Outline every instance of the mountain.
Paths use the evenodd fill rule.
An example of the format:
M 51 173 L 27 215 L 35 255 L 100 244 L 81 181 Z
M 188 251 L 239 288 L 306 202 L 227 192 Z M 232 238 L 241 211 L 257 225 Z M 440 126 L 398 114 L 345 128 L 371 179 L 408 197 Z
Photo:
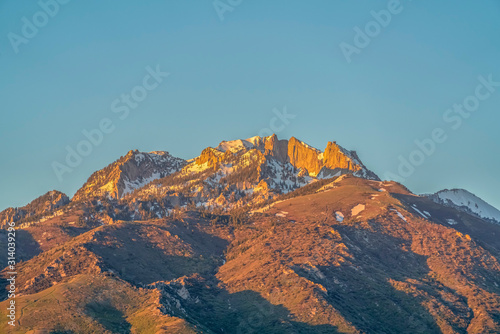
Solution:
M 441 196 L 437 202 L 433 196 L 418 196 L 398 182 L 382 181 L 362 163 L 357 154 L 329 141 L 323 152 L 295 138 L 281 140 L 274 135 L 222 142 L 214 147 L 207 147 L 196 157 L 186 161 L 162 152 L 145 153 L 133 151 L 91 176 L 71 201 L 60 192 L 48 193 L 24 207 L 2 211 L 4 221 L 16 220 L 16 327 L 8 325 L 7 307 L 12 299 L 0 292 L 0 331 L 18 333 L 409 333 L 500 333 L 500 224 L 491 224 L 488 214 L 493 212 L 476 197 Z M 7 254 L 7 231 L 5 225 L 0 230 L 0 252 Z M 0 271 L 0 284 L 6 287 L 10 269 Z M 0 265 L 7 266 L 7 258 L 0 256 Z M 443 198 L 454 198 L 453 206 Z M 25 212 L 14 217 L 12 210 Z
M 187 161 L 173 156 L 163 151 L 147 152 L 131 151 L 106 167 L 93 173 L 86 182 L 73 196 L 72 203 L 88 202 L 82 217 L 98 222 L 110 219 L 140 219 L 164 217 L 176 206 L 194 205 L 215 208 L 231 209 L 268 201 L 318 180 L 345 174 L 351 174 L 368 179 L 379 180 L 378 176 L 364 166 L 355 151 L 346 150 L 334 142 L 328 142 L 324 152 L 309 145 L 293 137 L 288 140 L 279 140 L 276 135 L 265 137 L 254 137 L 242 140 L 224 141 L 214 148 L 210 147 L 204 149 L 198 157 Z M 24 216 L 13 209 L 3 211 L 4 223 L 9 220 L 18 221 Z M 38 216 L 34 216 L 29 220 L 36 225 Z M 92 202 L 93 198 L 107 199 L 107 201 Z M 128 198 L 123 201 L 113 201 Z M 103 211 L 103 204 L 107 209 Z
M 435 193 L 436 194 L 425 195 L 435 202 L 441 204 L 472 214 L 478 217 L 495 223 L 500 224 L 500 211 L 480 198 L 464 189 L 452 189 L 450 190 L 446 189 Z
M 104 168 L 92 174 L 85 184 L 74 195 L 73 200 L 77 201 L 96 196 L 108 196 L 114 198 L 120 198 L 136 189 L 141 187 L 152 181 L 166 176 L 178 170 L 187 163 L 182 159 L 174 157 L 167 152 L 161 151 L 156 151 L 147 153 L 136 151 L 129 151 L 126 155 Z
M 17 288 L 18 326 L 9 329 L 5 318 L 6 301 L 0 303 L 0 326 L 14 333 L 35 330 L 80 333 L 339 333 L 497 333 L 500 329 L 500 242 L 498 237 L 484 240 L 476 233 L 467 234 L 462 230 L 477 218 L 413 194 L 398 183 L 370 180 L 347 175 L 312 183 L 288 194 L 279 201 L 249 210 L 242 220 L 233 219 L 235 214 L 224 215 L 202 209 L 180 210 L 167 218 L 129 221 L 115 220 L 93 228 L 34 256 L 18 265 Z M 490 233 L 500 234 L 500 226 L 489 223 Z M 446 219 L 454 219 L 458 224 L 450 225 Z
M 44 215 L 69 203 L 70 201 L 68 197 L 64 193 L 54 190 L 53 190 L 37 198 L 25 206 L 18 208 L 8 208 L 0 212 L 0 227 L 5 227 L 8 222 L 19 221 L 29 218 L 33 219 L 40 218 Z
M 224 141 L 214 148 L 210 147 L 203 150 L 199 156 L 189 161 L 180 171 L 162 179 L 157 180 L 138 190 L 128 197 L 140 201 L 149 201 L 155 214 L 162 218 L 174 206 L 193 205 L 213 208 L 218 207 L 227 210 L 268 201 L 316 181 L 334 176 L 349 174 L 369 179 L 380 180 L 377 176 L 365 167 L 354 151 L 349 151 L 339 146 L 334 142 L 329 142 L 325 151 L 323 152 L 293 137 L 289 140 L 279 140 L 276 135 L 266 137 L 254 137 L 243 140 Z

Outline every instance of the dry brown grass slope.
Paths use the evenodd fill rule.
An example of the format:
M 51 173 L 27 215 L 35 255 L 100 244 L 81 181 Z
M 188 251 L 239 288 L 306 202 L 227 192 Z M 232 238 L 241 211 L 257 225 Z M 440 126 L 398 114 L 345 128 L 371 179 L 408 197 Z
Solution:
M 345 176 L 310 188 L 253 214 L 248 220 L 232 221 L 220 216 L 193 211 L 165 219 L 131 222 L 117 221 L 77 235 L 19 265 L 18 285 L 23 327 L 31 329 L 46 329 L 56 332 L 91 333 L 110 332 L 125 333 L 267 333 L 500 333 L 500 270 L 497 241 L 487 234 L 500 233 L 500 226 L 487 226 L 469 217 L 424 201 L 397 183 L 372 181 Z M 40 326 L 28 321 L 43 318 Z M 429 212 L 430 217 L 423 217 L 419 212 Z M 72 318 L 64 317 L 67 308 Z M 457 222 L 450 226 L 447 218 Z

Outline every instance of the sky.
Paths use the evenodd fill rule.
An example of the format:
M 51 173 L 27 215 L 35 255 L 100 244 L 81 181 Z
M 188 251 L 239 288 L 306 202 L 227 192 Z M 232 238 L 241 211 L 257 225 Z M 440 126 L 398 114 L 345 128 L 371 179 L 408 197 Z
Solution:
M 500 0 L 470 1 L 342 1 L 245 0 L 139 1 L 118 0 L 100 1 L 51 0 L 33 1 L 0 0 L 0 109 L 0 209 L 22 206 L 54 188 L 72 196 L 93 172 L 104 167 L 132 149 L 143 151 L 164 150 L 184 159 L 194 158 L 207 146 L 216 146 L 219 142 L 275 132 L 280 139 L 294 137 L 323 150 L 331 140 L 357 153 L 366 166 L 382 177 L 397 178 L 415 193 L 430 193 L 446 188 L 465 188 L 500 209 L 500 168 Z M 66 160 L 70 150 L 81 153 L 80 159 Z M 86 139 L 85 133 L 94 135 L 92 143 Z

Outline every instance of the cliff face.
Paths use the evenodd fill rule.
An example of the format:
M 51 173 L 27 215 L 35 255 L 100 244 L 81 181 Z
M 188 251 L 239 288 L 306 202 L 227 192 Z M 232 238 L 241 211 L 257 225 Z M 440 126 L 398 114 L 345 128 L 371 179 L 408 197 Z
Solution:
M 355 172 L 361 169 L 361 165 L 355 163 L 352 158 L 348 156 L 344 150 L 338 145 L 334 142 L 328 142 L 327 146 L 324 153 L 323 162 L 324 167 L 332 169 L 338 168 L 345 169 Z
M 186 164 L 185 160 L 171 156 L 168 152 L 158 151 L 147 153 L 136 151 L 129 151 L 126 156 L 122 157 L 106 167 L 92 174 L 85 184 L 74 195 L 73 200 L 80 200 L 96 196 L 109 196 L 113 198 L 120 198 L 136 189 L 137 189 L 156 179 L 166 176 L 179 170 Z
M 278 140 L 277 136 L 274 133 L 271 137 L 267 137 L 264 146 L 264 154 L 272 156 L 276 159 L 281 162 L 288 162 L 288 140 Z
M 296 168 L 301 169 L 310 176 L 317 176 L 321 170 L 336 170 L 340 169 L 344 172 L 357 172 L 363 169 L 363 165 L 359 160 L 355 152 L 345 150 L 334 142 L 328 142 L 327 146 L 324 152 L 312 147 L 293 137 L 288 140 L 278 140 L 275 134 L 265 138 L 265 154 L 270 155 L 282 162 L 288 162 Z
M 288 161 L 295 167 L 301 169 L 305 169 L 308 171 L 309 175 L 314 176 L 318 174 L 322 166 L 321 155 L 321 151 L 309 146 L 304 143 L 293 137 L 288 141 Z
M 302 169 L 302 173 L 312 176 L 317 176 L 321 170 L 330 172 L 340 170 L 344 173 L 355 172 L 361 171 L 364 167 L 357 156 L 355 152 L 345 150 L 334 142 L 328 142 L 327 146 L 324 152 L 308 145 L 294 137 L 289 140 L 278 140 L 275 134 L 271 136 L 264 138 L 264 144 L 265 154 L 272 156 L 281 162 L 288 162 L 297 169 Z

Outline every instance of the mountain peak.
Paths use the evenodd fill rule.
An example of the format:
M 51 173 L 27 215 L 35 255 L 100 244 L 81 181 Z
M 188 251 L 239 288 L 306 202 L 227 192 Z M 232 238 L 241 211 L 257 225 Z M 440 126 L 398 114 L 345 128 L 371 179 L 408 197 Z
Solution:
M 456 188 L 452 189 L 444 189 L 433 194 L 425 195 L 435 202 L 447 206 L 452 207 L 489 221 L 500 224 L 500 210 L 499 210 L 472 193 L 464 189 L 459 189 Z
M 128 153 L 106 167 L 93 173 L 82 187 L 74 195 L 73 200 L 80 200 L 96 196 L 108 196 L 114 198 L 120 198 L 136 189 L 140 188 L 152 181 L 166 176 L 181 169 L 187 162 L 182 159 L 174 157 L 165 151 L 141 152 L 137 150 L 130 150 Z

